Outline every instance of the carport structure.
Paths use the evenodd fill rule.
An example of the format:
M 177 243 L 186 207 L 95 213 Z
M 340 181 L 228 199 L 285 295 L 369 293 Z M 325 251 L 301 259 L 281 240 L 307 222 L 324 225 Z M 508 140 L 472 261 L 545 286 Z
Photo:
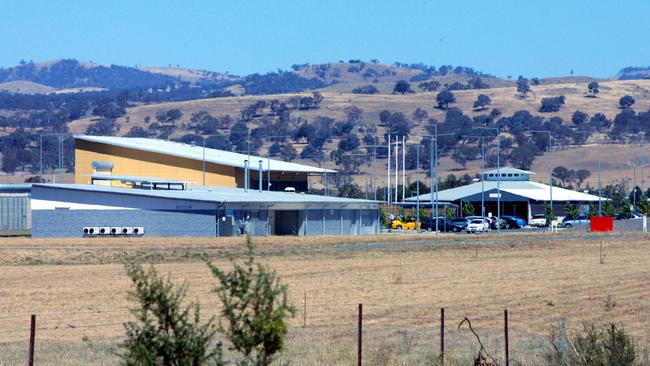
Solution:
M 480 215 L 482 205 L 485 209 L 485 215 L 497 215 L 497 202 L 500 201 L 501 209 L 501 215 L 510 215 L 520 217 L 527 221 L 531 219 L 533 215 L 544 213 L 544 204 L 551 201 L 551 186 L 541 183 L 529 181 L 529 177 L 536 173 L 513 168 L 505 167 L 498 170 L 485 171 L 481 181 L 467 185 L 438 192 L 438 200 L 442 202 L 451 202 L 461 207 L 468 201 L 474 206 L 474 215 Z M 594 195 L 553 186 L 552 191 L 553 212 L 557 215 L 563 216 L 565 203 L 570 202 L 576 204 L 579 208 L 600 200 L 607 200 Z M 430 205 L 432 200 L 432 194 L 419 195 L 420 204 Z M 417 201 L 418 197 L 411 197 L 405 200 L 411 202 Z

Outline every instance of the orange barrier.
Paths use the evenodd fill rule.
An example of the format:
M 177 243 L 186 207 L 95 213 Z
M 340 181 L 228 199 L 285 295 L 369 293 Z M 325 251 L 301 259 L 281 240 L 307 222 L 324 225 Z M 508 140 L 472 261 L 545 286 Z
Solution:
M 609 216 L 592 216 L 590 220 L 590 232 L 609 232 L 613 231 L 613 218 Z

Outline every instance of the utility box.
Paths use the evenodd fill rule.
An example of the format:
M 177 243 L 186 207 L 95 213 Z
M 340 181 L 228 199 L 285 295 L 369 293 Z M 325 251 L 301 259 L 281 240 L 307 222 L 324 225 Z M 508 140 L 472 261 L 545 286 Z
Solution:
M 609 232 L 613 231 L 613 218 L 610 216 L 592 216 L 590 220 L 590 232 Z

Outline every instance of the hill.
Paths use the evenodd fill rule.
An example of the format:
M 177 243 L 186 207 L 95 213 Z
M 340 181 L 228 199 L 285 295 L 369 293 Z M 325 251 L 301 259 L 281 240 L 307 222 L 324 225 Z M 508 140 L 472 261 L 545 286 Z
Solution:
M 560 84 L 543 84 L 531 87 L 531 91 L 526 98 L 521 98 L 514 87 L 454 91 L 456 102 L 451 105 L 471 118 L 478 118 L 490 111 L 477 111 L 471 107 L 479 94 L 488 95 L 492 101 L 490 107 L 499 110 L 502 116 L 510 116 L 518 111 L 527 111 L 533 116 L 547 121 L 559 116 L 562 124 L 572 130 L 579 129 L 572 121 L 573 112 L 580 110 L 590 117 L 600 112 L 611 121 L 621 112 L 618 102 L 623 95 L 630 95 L 636 99 L 634 110 L 643 111 L 650 109 L 650 80 L 632 81 L 608 81 L 600 83 L 600 92 L 597 98 L 587 97 L 587 83 L 567 82 Z M 412 118 L 413 112 L 419 108 L 427 112 L 428 117 L 441 122 L 445 120 L 446 111 L 434 108 L 436 92 L 419 92 L 404 95 L 384 94 L 367 95 L 337 92 L 325 87 L 322 92 L 323 100 L 318 108 L 292 111 L 291 118 L 297 124 L 307 121 L 314 121 L 320 116 L 330 117 L 335 121 L 346 121 L 348 107 L 358 107 L 361 111 L 359 123 L 377 126 L 376 136 L 382 136 L 387 127 L 381 125 L 379 115 L 384 110 L 402 113 L 410 119 L 411 129 L 409 143 L 420 140 L 419 136 L 428 134 L 424 122 L 419 123 Z M 302 94 L 281 94 L 269 96 L 248 96 L 217 98 L 160 104 L 142 105 L 126 109 L 126 115 L 115 120 L 120 125 L 119 134 L 126 135 L 134 128 L 141 128 L 146 131 L 151 131 L 151 126 L 157 116 L 176 109 L 181 112 L 170 138 L 182 138 L 187 134 L 196 133 L 192 116 L 203 111 L 217 118 L 228 116 L 234 121 L 239 120 L 243 109 L 260 102 L 270 103 L 274 99 L 288 103 L 292 98 L 309 96 Z M 570 139 L 565 141 L 560 139 L 556 143 L 563 145 L 556 155 L 556 165 L 565 165 L 572 169 L 589 169 L 593 175 L 585 182 L 596 186 L 595 175 L 594 147 L 573 146 Z M 608 160 L 603 166 L 605 170 L 604 177 L 607 184 L 632 176 L 630 161 L 634 157 L 624 145 L 618 145 L 615 153 L 604 153 Z M 460 176 L 467 174 L 472 176 L 480 170 L 480 160 L 469 160 L 464 167 L 455 162 L 449 154 L 441 157 L 441 175 L 453 174 Z M 539 112 L 541 99 L 565 95 L 565 103 L 558 112 L 544 113 Z M 546 157 L 537 156 L 531 167 L 538 171 L 537 180 L 548 181 Z M 89 126 L 96 122 L 97 118 L 84 118 L 68 124 L 73 133 L 84 133 Z M 254 129 L 268 123 L 271 116 L 265 115 L 247 122 L 249 128 Z M 267 138 L 261 140 L 261 153 L 266 154 L 271 144 Z M 335 151 L 339 143 L 337 138 L 326 145 L 328 151 Z M 299 154 L 306 146 L 304 140 L 293 143 Z M 608 136 L 601 133 L 592 136 L 591 141 L 598 141 Z M 379 171 L 385 171 L 386 161 L 381 158 Z M 370 167 L 360 166 L 361 172 L 371 173 Z M 227 138 L 229 131 L 222 129 L 219 133 Z M 364 177 L 358 174 L 354 179 L 361 183 Z M 383 174 L 379 174 L 380 185 L 386 180 Z M 414 170 L 409 170 L 409 177 L 414 180 Z M 461 131 L 462 134 L 475 134 L 470 131 Z M 584 160 L 575 157 L 591 157 Z

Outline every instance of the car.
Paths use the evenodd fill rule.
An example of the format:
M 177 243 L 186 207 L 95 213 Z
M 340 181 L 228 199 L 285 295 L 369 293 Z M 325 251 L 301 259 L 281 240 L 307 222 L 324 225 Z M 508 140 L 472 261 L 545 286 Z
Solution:
M 415 230 L 416 228 L 416 223 L 414 222 L 410 222 L 402 221 L 398 219 L 392 221 L 390 225 L 391 229 L 402 230 L 402 229 L 407 230 Z
M 526 224 L 524 220 L 518 217 L 514 216 L 508 216 L 502 216 L 502 218 L 505 222 L 505 228 L 508 229 L 512 228 L 516 229 L 523 228 Z
M 465 229 L 467 233 L 476 233 L 480 232 L 485 233 L 490 231 L 490 224 L 488 220 L 484 218 L 479 218 L 481 219 L 472 219 Z
M 535 214 L 529 222 L 530 227 L 531 226 L 540 227 L 547 227 L 549 226 L 549 222 L 546 218 L 545 214 Z
M 467 216 L 467 218 L 471 220 L 478 219 L 482 219 L 487 220 L 489 224 L 491 229 L 496 230 L 497 228 L 497 222 L 501 223 L 500 224 L 500 228 L 505 228 L 505 221 L 502 219 L 498 220 L 495 216 L 486 217 L 480 216 Z
M 583 225 L 588 225 L 590 222 L 589 218 L 585 216 L 578 216 L 574 218 L 569 217 L 565 217 L 562 222 L 560 226 L 565 228 L 569 228 L 574 226 Z
M 436 220 L 438 225 L 438 231 L 448 232 L 449 231 L 462 231 L 466 225 L 463 225 L 462 227 L 454 223 L 450 220 L 443 217 L 439 217 L 434 219 L 428 218 L 424 219 L 421 223 L 421 229 L 429 231 L 436 231 Z
M 458 232 L 465 230 L 466 226 L 472 221 L 467 218 L 454 218 L 448 221 L 453 226 L 451 230 L 451 231 Z

